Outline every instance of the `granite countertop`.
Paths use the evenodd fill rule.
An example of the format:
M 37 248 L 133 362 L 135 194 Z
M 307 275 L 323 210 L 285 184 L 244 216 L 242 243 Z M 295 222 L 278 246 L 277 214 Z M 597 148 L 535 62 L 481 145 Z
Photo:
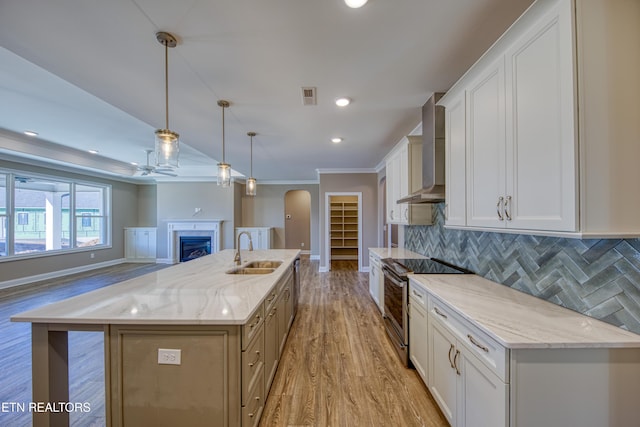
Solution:
M 425 275 L 411 274 L 409 279 L 423 286 L 430 293 L 461 314 L 464 318 L 483 330 L 505 347 L 515 349 L 540 348 L 640 348 L 640 335 L 562 307 L 475 275 Z
M 38 323 L 93 324 L 199 325 L 229 325 L 246 323 L 278 282 L 284 275 L 300 252 L 299 250 L 268 250 L 242 251 L 243 264 L 257 260 L 280 260 L 284 262 L 272 273 L 264 275 L 240 275 L 226 274 L 225 271 L 235 267 L 233 262 L 234 250 L 226 250 L 180 264 L 74 297 L 12 316 L 11 320 Z
M 382 259 L 385 258 L 406 259 L 411 258 L 415 258 L 422 259 L 427 257 L 403 248 L 368 248 L 370 252 Z

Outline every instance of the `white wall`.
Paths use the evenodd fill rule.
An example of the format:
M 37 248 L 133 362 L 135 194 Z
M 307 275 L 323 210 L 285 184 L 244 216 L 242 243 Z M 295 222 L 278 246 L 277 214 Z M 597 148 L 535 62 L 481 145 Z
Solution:
M 312 257 L 318 257 L 320 252 L 319 233 L 319 184 L 259 184 L 256 197 L 243 196 L 242 211 L 242 226 L 265 226 L 274 227 L 274 248 L 285 248 L 285 194 L 291 190 L 304 190 L 309 192 L 311 196 L 311 238 L 310 249 Z
M 171 183 L 157 183 L 157 257 L 163 259 L 168 257 L 168 251 L 167 222 L 179 220 L 223 220 L 222 233 L 223 249 L 234 247 L 234 213 L 236 189 L 234 184 L 228 188 L 219 187 L 215 182 L 193 182 Z M 195 215 L 195 208 L 200 208 L 201 212 Z

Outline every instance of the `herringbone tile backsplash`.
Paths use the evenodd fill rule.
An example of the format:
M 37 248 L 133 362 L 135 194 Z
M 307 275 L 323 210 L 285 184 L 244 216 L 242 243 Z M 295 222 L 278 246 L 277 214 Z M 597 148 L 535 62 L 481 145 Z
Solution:
M 405 226 L 405 247 L 423 255 L 439 258 L 466 268 L 486 278 L 579 312 L 640 334 L 640 239 L 598 239 L 586 240 L 486 232 L 444 229 L 444 203 L 434 205 L 434 226 Z

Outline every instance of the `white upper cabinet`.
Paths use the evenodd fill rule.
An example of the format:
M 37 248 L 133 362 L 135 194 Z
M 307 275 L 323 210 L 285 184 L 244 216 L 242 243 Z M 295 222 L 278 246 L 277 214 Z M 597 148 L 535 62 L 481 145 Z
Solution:
M 446 193 L 445 222 L 446 225 L 466 225 L 466 219 L 466 109 L 465 96 L 459 96 L 451 101 L 445 111 L 445 161 L 446 185 L 445 189 Z
M 388 223 L 407 225 L 432 225 L 432 214 L 431 205 L 421 204 L 397 203 L 398 200 L 420 189 L 422 182 L 422 137 L 413 135 L 405 137 L 386 159 L 386 206 Z
M 487 227 L 504 227 L 505 169 L 504 78 L 504 63 L 502 58 L 481 72 L 475 81 L 471 82 L 466 92 L 467 104 L 467 155 L 469 159 L 467 181 L 468 194 L 467 199 L 468 215 L 467 219 L 468 225 Z
M 446 108 L 447 197 L 446 226 L 454 227 L 595 238 L 640 236 L 640 193 L 636 188 L 640 180 L 640 169 L 635 164 L 640 157 L 640 78 L 640 2 L 613 2 L 605 0 L 537 0 L 449 91 L 438 103 Z M 460 133 L 464 119 L 465 137 Z M 465 119 L 460 109 L 465 102 Z M 464 160 L 460 147 L 465 144 Z
M 506 226 L 524 229 L 576 231 L 576 177 L 576 140 L 574 132 L 574 88 L 571 34 L 571 11 L 568 2 L 559 3 L 533 25 L 506 53 L 506 123 L 507 137 L 506 154 L 507 176 L 504 213 Z

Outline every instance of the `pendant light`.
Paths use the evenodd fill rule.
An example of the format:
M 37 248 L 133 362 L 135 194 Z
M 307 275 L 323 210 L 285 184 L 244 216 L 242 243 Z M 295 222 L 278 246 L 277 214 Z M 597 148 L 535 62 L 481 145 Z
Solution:
M 156 130 L 155 133 L 155 143 L 156 165 L 160 167 L 178 167 L 179 163 L 178 159 L 179 153 L 179 134 L 169 129 L 169 112 L 168 79 L 168 47 L 174 48 L 177 44 L 177 39 L 169 33 L 165 32 L 159 32 L 155 34 L 157 39 L 165 48 L 165 128 Z
M 256 196 L 257 184 L 256 180 L 253 176 L 252 168 L 253 138 L 257 134 L 254 132 L 248 132 L 247 134 L 250 138 L 251 142 L 250 143 L 250 176 L 246 182 L 246 196 Z
M 224 187 L 229 187 L 231 178 L 231 165 L 225 162 L 225 121 L 224 119 L 225 109 L 229 107 L 229 102 L 224 100 L 220 100 L 216 103 L 222 108 L 222 162 L 218 163 L 217 185 Z

